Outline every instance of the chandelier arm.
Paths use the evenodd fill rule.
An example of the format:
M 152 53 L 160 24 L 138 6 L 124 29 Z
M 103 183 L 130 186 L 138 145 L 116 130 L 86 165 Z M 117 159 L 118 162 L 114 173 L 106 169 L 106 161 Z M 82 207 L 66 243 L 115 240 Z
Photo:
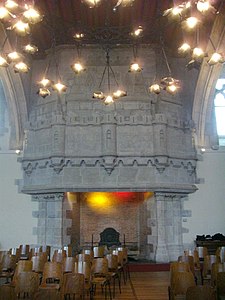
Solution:
M 108 63 L 107 68 L 108 82 L 108 91 L 110 94 L 110 67 Z
M 162 45 L 162 50 L 163 54 L 166 64 L 170 77 L 171 75 L 171 69 L 169 65 L 165 50 L 163 46 Z
M 111 71 L 117 86 L 119 87 L 119 85 L 114 72 L 111 66 L 109 66 L 109 67 Z
M 102 74 L 101 80 L 99 86 L 99 90 L 101 87 L 101 85 L 103 81 L 107 67 L 106 65 L 104 68 L 104 70 Z

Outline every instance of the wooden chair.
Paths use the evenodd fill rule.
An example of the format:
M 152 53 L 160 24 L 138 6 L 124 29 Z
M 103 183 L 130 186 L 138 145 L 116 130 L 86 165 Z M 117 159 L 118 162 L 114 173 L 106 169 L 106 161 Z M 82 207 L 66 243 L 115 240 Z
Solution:
M 38 247 L 34 247 L 30 249 L 29 258 L 32 259 L 30 258 L 36 255 L 41 252 L 42 252 L 42 250 L 41 246 L 36 246 Z
M 48 260 L 49 262 L 51 258 L 51 247 L 48 245 L 42 245 L 41 247 L 41 251 L 44 252 L 48 253 L 47 254 Z
M 100 258 L 95 258 L 93 261 L 91 269 L 91 282 L 93 287 L 94 293 L 95 291 L 97 286 L 101 286 L 102 292 L 104 291 L 105 297 L 105 299 L 107 299 L 107 295 L 109 292 L 109 296 L 111 300 L 112 299 L 110 283 L 111 277 L 109 273 L 108 266 L 108 260 L 104 257 L 102 258 L 98 257 Z M 108 289 L 108 293 L 107 292 Z
M 173 285 L 170 292 L 170 299 L 173 300 L 179 299 L 183 299 L 185 300 L 187 289 L 192 286 L 194 286 L 196 285 L 193 273 L 191 272 L 187 272 L 183 271 L 185 272 L 178 272 L 174 273 L 173 284 Z
M 61 263 L 55 262 L 46 262 L 44 266 L 42 281 L 40 286 L 39 289 L 53 289 L 60 290 L 60 288 L 62 284 L 62 268 Z
M 16 256 L 8 253 L 8 254 L 3 255 L 0 265 L 0 278 L 5 278 L 7 284 L 9 281 L 9 279 L 12 280 L 15 270 L 16 266 Z
M 76 258 L 74 257 L 64 257 L 62 263 L 62 270 L 63 274 L 66 273 L 73 273 L 74 271 L 75 264 Z
M 118 269 L 120 277 L 120 282 L 121 280 L 121 275 L 123 275 L 124 284 L 126 284 L 126 277 L 124 263 L 124 256 L 123 252 L 116 249 L 113 249 L 112 252 L 113 255 L 117 255 L 118 259 Z
M 29 258 L 30 246 L 26 244 L 25 245 L 21 245 L 19 246 L 20 252 L 20 260 L 28 260 Z
M 57 262 L 62 263 L 63 260 L 66 256 L 67 258 L 66 252 L 65 250 L 59 249 L 57 250 L 55 250 L 53 255 L 52 260 L 53 262 Z
M 225 299 L 225 272 L 220 272 L 217 274 L 216 287 L 217 299 L 220 300 Z
M 218 247 L 216 251 L 216 255 L 220 258 L 221 263 L 225 262 L 225 246 L 221 247 Z
M 179 272 L 191 272 L 189 263 L 188 262 L 176 261 L 170 263 L 170 283 L 168 287 L 168 295 L 170 300 L 171 298 L 171 292 L 174 288 L 174 285 L 176 278 L 175 274 Z
M 28 260 L 19 260 L 19 262 L 17 264 L 13 278 L 11 284 L 14 286 L 16 286 L 18 275 L 22 272 L 32 272 L 32 269 L 33 265 L 32 261 Z
M 82 253 L 81 251 L 82 254 L 87 254 L 91 256 L 91 259 L 95 258 L 94 257 L 94 251 L 91 249 L 82 249 Z
M 105 254 L 105 246 L 97 246 L 93 247 L 94 258 L 103 258 Z
M 208 249 L 206 247 L 202 246 L 199 246 L 194 249 L 198 252 L 198 256 L 200 261 L 204 261 L 205 256 L 209 255 L 208 254 Z
M 47 256 L 45 252 L 44 255 L 38 255 L 34 256 L 31 258 L 32 264 L 32 271 L 38 274 L 39 276 L 39 281 L 41 284 L 43 272 L 45 263 L 47 262 Z
M 207 285 L 199 285 L 195 286 L 192 286 L 187 289 L 186 296 L 186 300 L 216 300 L 216 297 L 214 289 L 211 286 Z
M 70 245 L 66 245 L 68 246 L 63 246 L 63 250 L 67 251 L 66 252 L 67 257 L 72 257 L 72 246 Z
M 18 275 L 15 286 L 15 294 L 17 299 L 23 298 L 23 299 L 27 298 L 29 299 L 33 299 L 34 295 L 38 290 L 39 286 L 39 276 L 37 273 L 31 272 L 20 272 Z
M 77 261 L 75 262 L 74 273 L 76 273 L 83 274 L 84 276 L 85 284 L 84 282 L 85 293 L 90 296 L 90 299 L 93 299 L 93 290 L 91 280 L 91 264 L 90 262 L 82 261 Z
M 108 271 L 113 281 L 113 298 L 115 298 L 115 281 L 118 280 L 119 291 L 121 294 L 121 286 L 119 273 L 118 266 L 118 256 L 116 255 L 111 254 L 107 254 L 106 257 L 108 261 Z
M 211 275 L 211 285 L 212 287 L 216 287 L 217 274 L 220 272 L 225 272 L 225 262 L 223 263 L 214 263 L 212 264 Z
M 93 259 L 93 257 L 89 254 L 79 253 L 81 254 L 77 254 L 76 257 L 77 261 L 80 261 L 92 263 Z
M 220 261 L 218 256 L 214 255 L 208 255 L 204 257 L 203 267 L 202 274 L 203 284 L 208 283 L 211 281 L 211 277 L 212 265 L 214 263 L 219 263 Z
M 84 292 L 85 294 L 84 285 L 84 275 L 79 273 L 74 273 L 76 274 L 71 273 L 67 273 L 63 275 L 62 297 L 62 299 L 66 300 L 67 299 L 84 299 Z

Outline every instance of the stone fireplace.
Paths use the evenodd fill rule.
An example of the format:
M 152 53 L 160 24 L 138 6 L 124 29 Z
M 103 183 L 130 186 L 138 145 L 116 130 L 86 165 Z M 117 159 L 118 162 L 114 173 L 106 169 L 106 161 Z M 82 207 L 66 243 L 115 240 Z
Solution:
M 107 227 L 113 227 L 125 238 L 125 242 L 137 243 L 141 257 L 159 262 L 169 261 L 176 258 L 182 249 L 182 227 L 183 201 L 188 199 L 188 194 L 195 191 L 196 171 L 196 155 L 192 133 L 192 123 L 185 109 L 182 97 L 163 94 L 159 97 L 147 94 L 146 87 L 147 82 L 152 82 L 156 74 L 157 51 L 147 45 L 140 48 L 140 55 L 144 60 L 146 72 L 135 75 L 127 73 L 127 66 L 133 57 L 129 47 L 117 48 L 112 53 L 111 64 L 122 85 L 127 88 L 128 98 L 107 106 L 91 98 L 93 90 L 98 84 L 105 61 L 100 48 L 92 46 L 85 48 L 82 54 L 86 63 L 88 72 L 74 78 L 72 71 L 65 69 L 65 65 L 71 65 L 72 48 L 58 48 L 59 65 L 64 71 L 63 75 L 68 84 L 68 93 L 63 96 L 53 95 L 46 99 L 37 98 L 35 85 L 31 96 L 33 105 L 31 110 L 24 143 L 24 154 L 21 160 L 24 176 L 20 186 L 22 192 L 33 195 L 33 200 L 39 202 L 39 210 L 33 213 L 38 220 L 36 231 L 39 244 L 46 244 L 56 247 L 72 243 L 75 247 L 90 242 L 92 238 L 98 243 L 99 234 Z M 91 206 L 91 196 L 95 192 L 94 198 L 107 197 L 100 207 Z M 34 69 L 33 78 L 37 77 L 46 61 L 39 61 Z M 128 197 L 123 201 L 118 200 L 127 193 Z

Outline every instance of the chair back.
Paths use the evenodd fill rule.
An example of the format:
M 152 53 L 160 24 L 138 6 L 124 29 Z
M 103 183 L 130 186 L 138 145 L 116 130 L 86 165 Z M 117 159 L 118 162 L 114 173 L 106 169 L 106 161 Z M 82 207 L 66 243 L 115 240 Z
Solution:
M 93 260 L 94 256 L 94 251 L 91 249 L 83 249 L 82 252 L 82 254 L 86 254 L 90 255 Z
M 37 273 L 42 274 L 44 269 L 44 266 L 47 261 L 47 255 L 43 256 L 44 255 L 38 256 L 40 255 L 35 255 L 37 256 L 32 256 L 31 260 L 32 262 L 32 271 Z
M 61 249 L 57 249 L 59 250 L 55 250 L 53 255 L 52 260 L 53 262 L 57 262 L 62 263 L 63 259 L 67 256 L 66 253 L 66 251 Z
M 67 299 L 68 295 L 69 297 L 69 299 L 83 299 L 84 293 L 84 283 L 85 283 L 84 279 L 84 275 L 79 273 L 74 273 L 76 274 L 70 273 L 66 273 L 63 277 L 63 282 L 62 293 L 63 299 Z
M 22 246 L 21 244 L 19 248 L 20 250 L 20 259 L 29 259 L 30 246 L 26 244 L 22 244 Z
M 15 292 L 17 296 L 18 294 L 21 299 L 23 295 L 23 298 L 28 297 L 29 299 L 33 299 L 34 294 L 38 291 L 39 285 L 39 276 L 37 273 L 31 272 L 22 272 L 18 274 L 18 275 L 15 286 Z
M 224 299 L 219 297 L 221 296 L 225 297 L 225 272 L 219 272 L 217 275 L 216 285 L 217 295 L 218 299 Z
M 3 255 L 0 266 L 1 268 L 1 272 L 4 271 L 11 271 L 15 270 L 16 266 L 16 256 L 14 255 L 12 255 L 8 253 L 4 255 Z
M 80 253 L 81 254 L 77 254 L 76 257 L 77 261 L 82 261 L 91 263 L 93 259 L 90 254 L 86 254 Z
M 174 275 L 173 284 L 171 288 L 172 295 L 176 297 L 176 296 L 181 295 L 186 295 L 187 289 L 192 286 L 196 286 L 194 276 L 192 273 L 193 272 L 187 272 L 183 271 L 185 272 L 176 272 Z
M 48 259 L 50 262 L 51 254 L 51 247 L 48 245 L 42 245 L 41 247 L 41 251 L 44 252 L 48 253 L 47 254 Z
M 94 248 L 93 246 L 94 258 L 100 258 L 104 257 L 105 251 L 105 247 L 103 246 L 95 246 Z
M 61 285 L 62 279 L 62 268 L 61 263 L 55 262 L 46 262 L 44 266 L 43 273 L 42 281 L 41 285 L 45 285 L 47 283 L 55 283 L 56 281 L 60 283 Z
M 32 272 L 32 268 L 33 264 L 32 261 L 28 260 L 19 260 L 16 267 L 14 275 L 12 280 L 12 284 L 15 285 L 16 285 L 18 276 L 21 272 Z
M 118 256 L 113 254 L 107 254 L 106 256 L 108 263 L 108 267 L 109 271 L 117 271 L 118 269 Z
M 208 249 L 204 246 L 199 246 L 194 249 L 198 252 L 198 255 L 200 260 L 204 260 L 204 257 L 208 255 Z
M 220 257 L 220 259 L 221 263 L 225 262 L 225 246 L 221 246 L 223 247 L 218 247 L 216 251 L 216 255 Z
M 72 246 L 70 245 L 66 245 L 68 246 L 63 246 L 63 250 L 67 251 L 66 252 L 67 257 L 72 257 Z
M 216 300 L 216 296 L 213 287 L 212 287 L 208 285 L 198 285 L 196 286 L 192 286 L 187 289 L 186 296 L 186 300 L 195 300 L 193 299 L 200 300 Z
M 63 274 L 66 273 L 70 273 L 74 272 L 74 268 L 76 259 L 75 257 L 64 257 L 62 263 L 62 270 Z
M 107 261 L 106 257 L 102 257 L 104 258 L 95 258 L 92 263 L 91 272 L 94 276 L 95 274 L 99 275 L 103 275 L 103 276 L 108 273 L 108 259 Z
M 74 273 L 79 273 L 84 275 L 85 281 L 90 281 L 91 275 L 91 266 L 90 262 L 77 261 L 79 262 L 75 262 Z
M 195 274 L 195 268 L 194 261 L 194 257 L 189 255 L 182 255 L 184 256 L 179 256 L 178 258 L 178 262 L 187 262 L 189 264 L 191 272 L 194 274 Z

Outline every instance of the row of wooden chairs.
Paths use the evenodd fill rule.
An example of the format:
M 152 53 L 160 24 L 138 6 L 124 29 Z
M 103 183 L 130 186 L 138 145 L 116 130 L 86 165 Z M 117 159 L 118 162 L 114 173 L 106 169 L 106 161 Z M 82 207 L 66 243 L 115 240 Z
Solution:
M 15 287 L 16 285 L 16 280 L 18 273 L 25 272 L 33 272 L 38 275 L 39 283 L 39 290 L 49 287 L 49 283 L 51 283 L 51 290 L 54 286 L 51 282 L 47 282 L 51 272 L 51 278 L 55 277 L 58 280 L 53 282 L 58 288 L 60 282 L 65 282 L 58 274 L 65 274 L 69 273 L 72 274 L 81 273 L 84 275 L 86 291 L 88 290 L 90 294 L 90 298 L 99 284 L 105 293 L 105 299 L 109 294 L 110 300 L 112 297 L 110 283 L 113 282 L 113 296 L 115 296 L 115 285 L 117 279 L 118 283 L 120 294 L 121 292 L 121 286 L 120 282 L 121 278 L 121 274 L 124 274 L 124 268 L 127 258 L 124 254 L 127 251 L 119 251 L 118 249 L 114 249 L 112 253 L 100 258 L 95 258 L 91 250 L 89 254 L 85 254 L 89 251 L 83 250 L 83 253 L 79 254 L 75 257 L 68 257 L 64 251 L 55 251 L 55 252 L 52 258 L 52 262 L 47 262 L 47 253 L 43 252 L 38 253 L 29 260 L 20 260 L 17 264 L 14 256 L 8 253 L 2 257 L 6 257 L 14 262 L 14 266 L 11 265 L 10 269 L 5 269 L 5 271 L 8 275 L 7 279 L 13 278 L 9 286 L 7 287 Z M 26 263 L 27 268 L 21 268 L 21 265 L 25 265 Z M 15 295 L 19 295 L 18 289 L 13 289 L 17 291 Z M 29 274 L 34 282 L 36 280 Z M 91 281 L 88 279 L 91 275 Z M 126 279 L 124 275 L 124 283 Z M 20 279 L 23 283 L 23 278 Z M 15 266 L 15 272 L 13 272 Z M 66 284 L 68 290 L 68 284 Z M 29 289 L 27 290 L 29 295 Z
M 220 300 L 220 295 L 225 296 L 225 262 L 221 262 L 220 256 L 216 255 L 205 255 L 203 261 L 202 259 L 201 265 L 196 249 L 194 252 L 184 251 L 184 255 L 178 257 L 178 261 L 170 263 L 170 284 L 168 288 L 169 296 L 170 300 L 179 299 L 208 299 L 212 300 L 216 299 L 216 295 Z M 193 293 L 199 294 L 197 298 L 190 298 L 194 295 Z M 201 275 L 198 281 L 199 275 Z

